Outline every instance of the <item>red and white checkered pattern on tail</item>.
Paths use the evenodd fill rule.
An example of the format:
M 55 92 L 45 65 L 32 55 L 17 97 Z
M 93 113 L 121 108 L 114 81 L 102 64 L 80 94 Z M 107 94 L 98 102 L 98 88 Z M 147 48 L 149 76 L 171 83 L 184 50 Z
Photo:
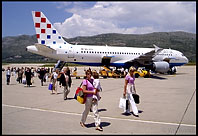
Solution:
M 38 41 L 38 43 L 46 45 L 49 45 L 50 44 L 54 46 L 58 46 L 58 43 L 65 44 L 66 44 L 66 42 L 53 26 L 45 16 L 42 12 L 36 11 L 32 11 L 33 21 L 34 19 L 34 25 L 36 30 L 36 34 Z

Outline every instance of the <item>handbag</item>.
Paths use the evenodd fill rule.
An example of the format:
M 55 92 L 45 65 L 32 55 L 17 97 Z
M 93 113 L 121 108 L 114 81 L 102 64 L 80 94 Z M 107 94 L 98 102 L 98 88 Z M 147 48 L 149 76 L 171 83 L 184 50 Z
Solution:
M 83 89 L 81 88 L 82 82 L 81 84 L 76 90 L 74 97 L 74 99 L 76 99 L 79 103 L 84 104 L 86 101 L 86 94 L 83 93 Z
M 53 88 L 53 84 L 51 82 L 48 87 L 48 90 L 52 90 Z
M 78 87 L 75 93 L 74 99 L 76 99 L 79 103 L 84 104 L 86 100 L 85 94 L 83 93 L 83 89 L 80 87 Z
M 132 94 L 133 97 L 136 104 L 139 104 L 140 103 L 140 99 L 138 94 Z
M 16 81 L 19 82 L 19 77 L 17 77 Z

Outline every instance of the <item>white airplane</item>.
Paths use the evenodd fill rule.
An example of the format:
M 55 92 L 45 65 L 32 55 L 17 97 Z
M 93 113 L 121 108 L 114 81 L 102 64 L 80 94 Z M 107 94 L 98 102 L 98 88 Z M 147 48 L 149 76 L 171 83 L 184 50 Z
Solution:
M 188 59 L 180 52 L 176 50 L 168 49 L 163 49 L 158 47 L 154 44 L 154 48 L 147 48 L 125 47 L 101 46 L 79 45 L 73 45 L 65 41 L 62 37 L 45 16 L 42 12 L 32 11 L 32 14 L 36 31 L 36 34 L 38 41 L 35 45 L 27 46 L 26 50 L 33 53 L 58 60 L 57 66 L 61 62 L 66 62 L 79 64 L 93 66 L 111 66 L 128 68 L 131 66 L 140 67 L 144 67 L 148 70 L 151 70 L 155 72 L 165 73 L 169 71 L 176 72 L 175 66 L 181 66 L 188 63 Z

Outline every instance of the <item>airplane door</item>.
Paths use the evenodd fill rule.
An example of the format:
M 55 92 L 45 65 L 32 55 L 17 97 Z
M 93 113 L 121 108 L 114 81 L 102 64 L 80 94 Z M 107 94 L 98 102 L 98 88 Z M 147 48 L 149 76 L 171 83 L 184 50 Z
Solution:
M 74 51 L 73 46 L 69 46 L 68 53 L 68 58 L 74 58 Z
M 107 66 L 108 67 L 110 65 L 111 57 L 103 57 L 102 60 L 102 62 L 101 62 L 103 66 Z

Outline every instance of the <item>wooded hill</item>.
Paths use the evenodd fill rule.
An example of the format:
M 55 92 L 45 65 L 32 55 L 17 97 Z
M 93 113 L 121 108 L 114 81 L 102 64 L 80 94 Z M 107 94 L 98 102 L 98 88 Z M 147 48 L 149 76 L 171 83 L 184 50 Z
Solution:
M 66 41 L 72 44 L 85 45 L 105 45 L 112 46 L 133 47 L 144 47 L 153 48 L 153 44 L 154 44 L 162 48 L 169 48 L 178 50 L 182 52 L 188 58 L 190 62 L 196 62 L 196 34 L 183 32 L 179 31 L 180 32 L 156 32 L 148 34 L 118 34 L 114 33 L 106 34 L 102 34 L 94 36 L 81 37 L 77 37 L 68 39 L 63 37 Z M 2 62 L 52 62 L 56 62 L 56 60 L 51 59 L 38 55 L 36 55 L 26 51 L 26 47 L 35 43 L 37 43 L 36 35 L 28 36 L 30 35 L 20 35 L 22 36 L 18 36 L 12 37 L 10 36 L 2 38 Z

